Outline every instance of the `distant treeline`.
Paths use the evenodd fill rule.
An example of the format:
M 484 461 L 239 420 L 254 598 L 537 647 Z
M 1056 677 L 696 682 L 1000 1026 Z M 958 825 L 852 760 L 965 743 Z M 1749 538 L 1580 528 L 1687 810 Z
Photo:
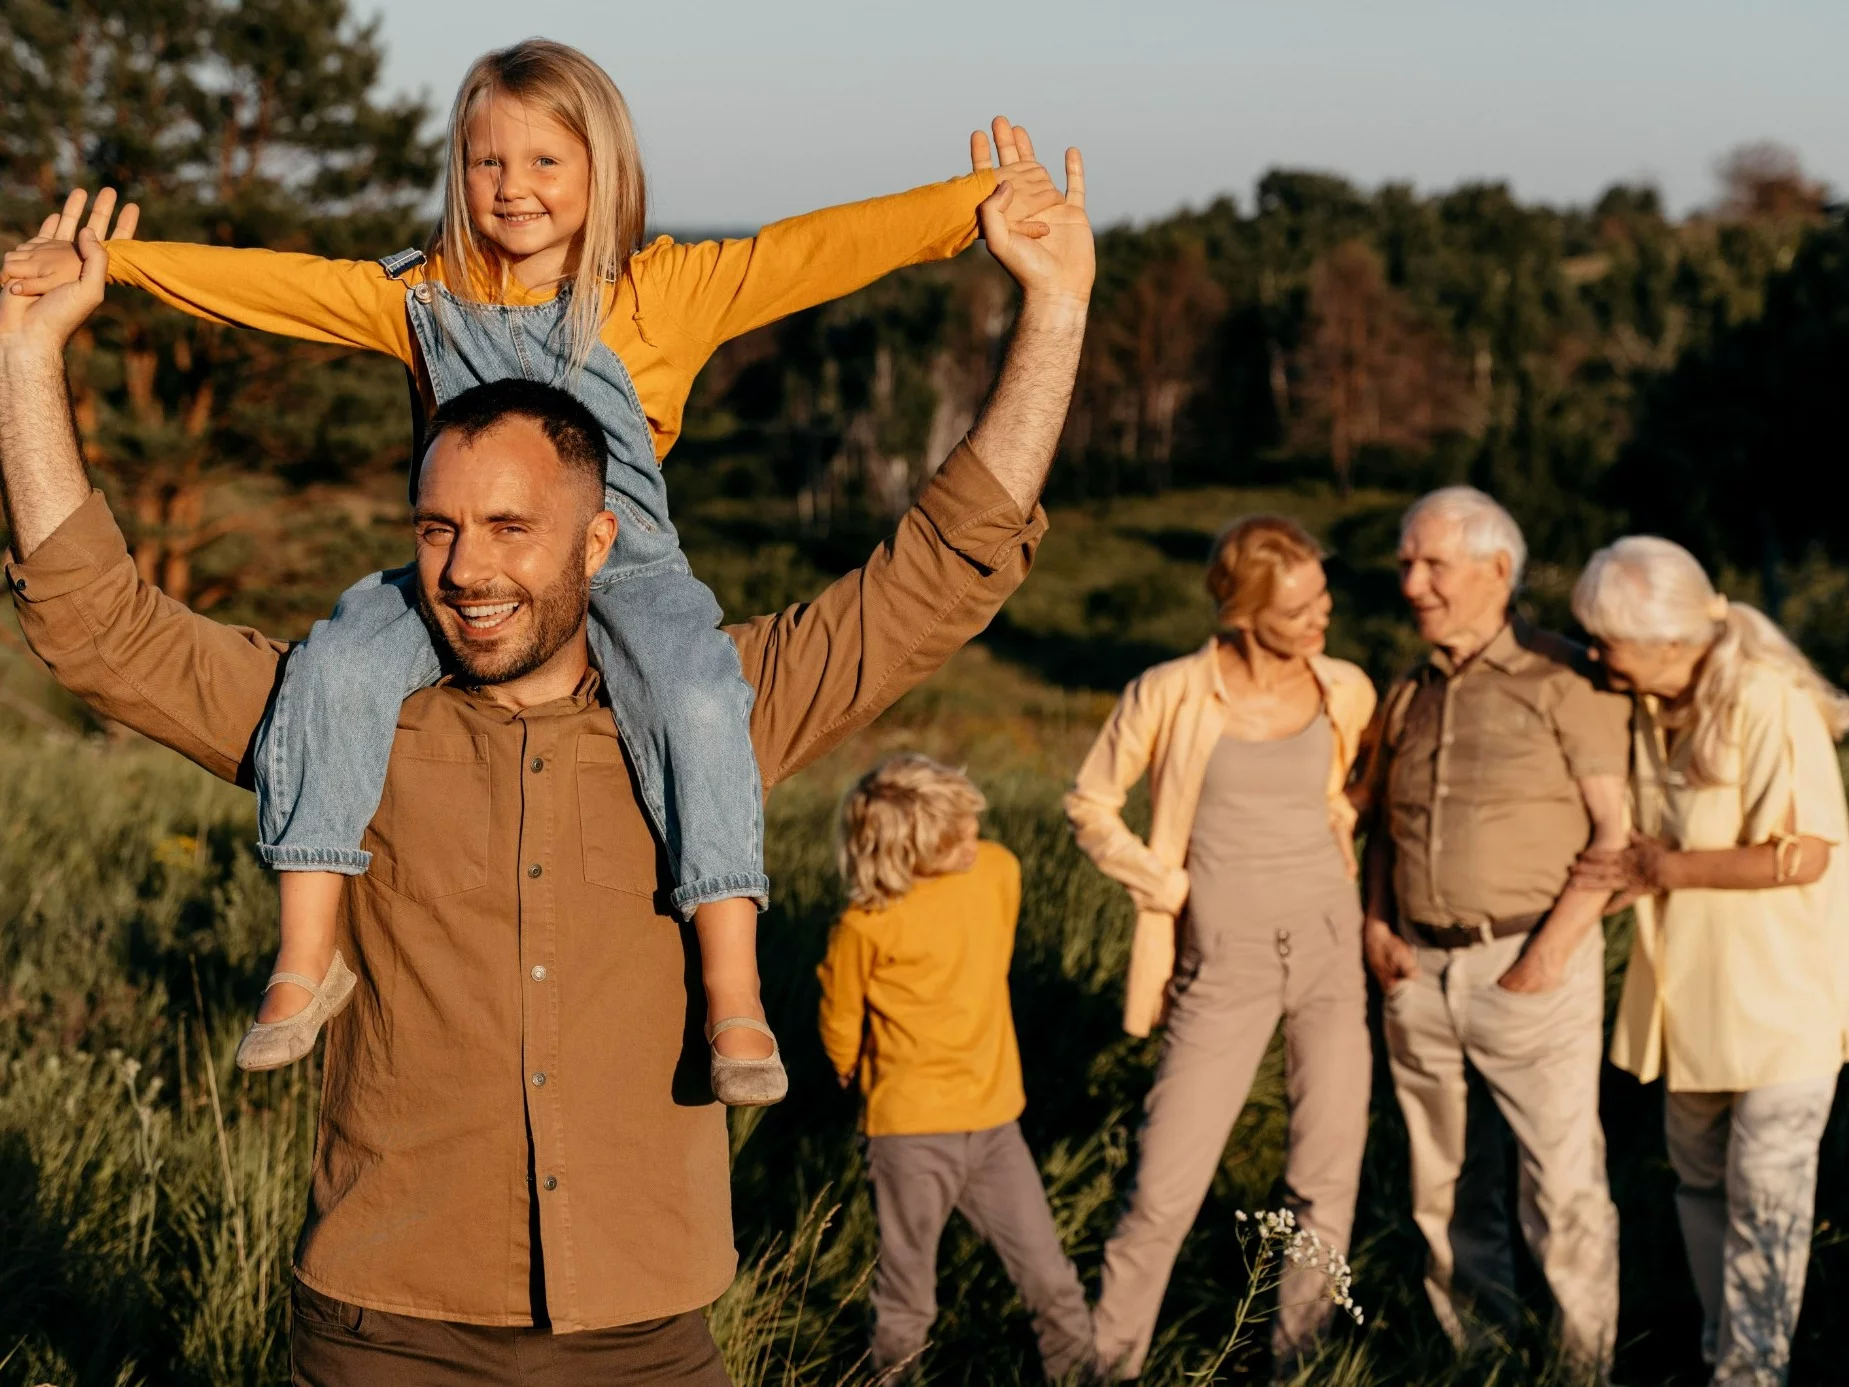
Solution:
M 1143 227 L 1106 230 L 1091 327 L 1055 498 L 1100 500 L 1197 484 L 1323 480 L 1404 490 L 1469 479 L 1511 505 L 1543 559 L 1569 565 L 1616 531 L 1641 527 L 1681 538 L 1771 600 L 1834 601 L 1849 541 L 1839 400 L 1849 379 L 1849 226 L 1786 152 L 1748 145 L 1721 163 L 1712 211 L 1672 221 L 1651 189 L 1618 185 L 1585 210 L 1522 205 L 1499 183 L 1423 196 L 1396 184 L 1369 193 L 1328 174 L 1278 170 L 1262 179 L 1249 206 L 1230 198 Z M 377 25 L 356 25 L 344 0 L 165 0 L 150 6 L 7 5 L 0 37 L 0 226 L 28 229 L 67 185 L 112 182 L 145 204 L 145 235 L 366 257 L 419 241 L 438 164 L 425 103 L 381 96 Z M 403 550 L 392 516 L 408 445 L 403 376 L 391 362 L 187 320 L 122 291 L 78 348 L 72 378 L 90 462 L 131 526 L 142 571 L 200 607 L 287 625 L 324 606 L 351 577 Z M 729 345 L 701 378 L 671 470 L 675 501 L 697 537 L 702 515 L 733 517 L 719 533 L 735 546 L 776 539 L 826 568 L 881 527 L 973 420 L 1006 333 L 1012 298 L 1001 274 L 979 254 L 918 269 Z
M 1849 545 L 1839 494 L 1844 435 L 1836 403 L 1849 379 L 1849 228 L 1786 153 L 1751 145 L 1723 162 L 1715 210 L 1674 222 L 1650 188 L 1615 186 L 1587 210 L 1521 205 L 1502 184 L 1475 184 L 1427 197 L 1393 184 L 1369 194 L 1332 175 L 1280 170 L 1265 176 L 1249 209 L 1231 198 L 1144 227 L 1105 231 L 1091 331 L 1055 486 L 1063 499 L 1311 478 L 1405 490 L 1464 480 L 1490 489 L 1520 516 L 1539 555 L 1568 564 L 1623 527 L 1650 527 L 1689 541 L 1713 560 L 1757 571 Z M 917 271 L 738 343 L 710 367 L 700 402 L 730 412 L 740 427 L 719 441 L 745 491 L 756 461 L 765 491 L 802 497 L 803 518 L 818 527 L 841 511 L 890 509 L 971 419 L 1005 328 L 1007 296 L 991 269 L 976 258 Z

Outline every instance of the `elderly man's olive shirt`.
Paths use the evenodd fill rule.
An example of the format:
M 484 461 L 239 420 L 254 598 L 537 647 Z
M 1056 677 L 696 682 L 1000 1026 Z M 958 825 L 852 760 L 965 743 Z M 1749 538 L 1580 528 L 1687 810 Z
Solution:
M 1597 775 L 1625 776 L 1628 757 L 1629 699 L 1595 686 L 1583 649 L 1560 637 L 1517 622 L 1506 625 L 1485 649 L 1459 667 L 1441 650 L 1391 690 L 1382 705 L 1383 729 L 1375 775 L 1394 852 L 1394 887 L 1400 919 L 1432 925 L 1475 925 L 1546 913 L 1563 891 L 1574 861 L 1590 840 L 1591 824 L 1578 780 Z
M 515 713 L 450 682 L 418 692 L 403 703 L 382 803 L 363 841 L 374 865 L 344 892 L 338 943 L 360 979 L 351 1005 L 329 1025 L 308 1216 L 295 1271 L 313 1289 L 360 1306 L 489 1326 L 533 1323 L 531 1223 L 543 1250 L 544 1319 L 558 1332 L 612 1326 L 686 1311 L 715 1300 L 734 1274 L 726 1118 L 708 1092 L 697 963 L 664 895 L 665 866 L 640 806 L 610 711 L 589 677 L 571 697 Z M 978 633 L 1026 574 L 1045 517 L 1026 516 L 966 446 L 954 453 L 885 546 L 813 602 L 730 629 L 756 695 L 751 732 L 767 786 L 841 742 Z M 7 569 L 25 634 L 58 678 L 103 714 L 148 734 L 223 777 L 249 784 L 251 741 L 279 677 L 286 646 L 200 617 L 140 580 L 104 500 L 95 494 L 28 560 Z

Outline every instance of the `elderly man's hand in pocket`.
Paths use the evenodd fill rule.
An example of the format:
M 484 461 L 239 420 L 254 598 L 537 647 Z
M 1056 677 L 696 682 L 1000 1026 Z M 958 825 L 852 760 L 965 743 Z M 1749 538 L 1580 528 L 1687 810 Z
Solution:
M 1398 935 L 1385 920 L 1369 919 L 1364 925 L 1363 937 L 1364 955 L 1368 967 L 1383 993 L 1390 992 L 1397 983 L 1418 977 L 1417 955 L 1413 947 Z

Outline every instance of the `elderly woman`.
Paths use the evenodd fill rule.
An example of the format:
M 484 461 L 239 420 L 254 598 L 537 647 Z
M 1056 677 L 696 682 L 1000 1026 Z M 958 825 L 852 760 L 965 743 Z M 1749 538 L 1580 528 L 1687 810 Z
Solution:
M 1703 1348 L 1718 1384 L 1784 1384 L 1811 1242 L 1818 1154 L 1849 1032 L 1849 881 L 1841 851 L 1849 830 L 1835 741 L 1849 729 L 1849 698 L 1823 680 L 1783 633 L 1761 613 L 1719 597 L 1690 553 L 1663 539 L 1632 536 L 1596 554 L 1575 589 L 1573 607 L 1615 682 L 1634 696 L 1632 791 L 1637 832 L 1623 853 L 1588 853 L 1576 879 L 1637 901 L 1637 929 L 1614 1036 L 1613 1061 L 1643 1081 L 1666 1078 L 1666 1144 L 1679 1180 L 1677 1202 L 1692 1274 L 1704 1311 Z
M 1377 699 L 1362 670 L 1322 654 L 1331 605 L 1318 547 L 1299 526 L 1283 518 L 1253 517 L 1231 526 L 1214 547 L 1206 579 L 1222 632 L 1196 653 L 1148 670 L 1128 687 L 1087 757 L 1065 805 L 1080 845 L 1102 871 L 1126 885 L 1138 909 L 1126 998 L 1125 1029 L 1146 1036 L 1167 1007 L 1167 1041 L 1147 1104 L 1134 1191 L 1107 1246 L 1095 1322 L 1100 1356 L 1121 1379 L 1139 1375 L 1177 1252 L 1201 1205 L 1256 1070 L 1282 1016 L 1286 1037 L 1290 1118 L 1286 1197 L 1302 1222 L 1332 1248 L 1347 1250 L 1366 1131 L 1370 1068 L 1350 806 L 1343 789 Z M 1330 1308 L 1318 1271 L 1294 1267 L 1282 1285 L 1273 1345 L 1284 1359 L 1312 1343 Z M 1147 843 L 1130 831 L 1120 814 L 1130 788 L 1147 774 L 1154 812 Z

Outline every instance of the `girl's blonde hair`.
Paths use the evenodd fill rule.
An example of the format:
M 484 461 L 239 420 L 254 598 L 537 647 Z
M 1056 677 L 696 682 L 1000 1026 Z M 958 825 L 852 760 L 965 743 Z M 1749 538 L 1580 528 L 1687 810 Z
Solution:
M 442 217 L 428 245 L 428 256 L 447 289 L 461 299 L 478 302 L 481 286 L 490 286 L 498 299 L 506 291 L 507 268 L 493 246 L 477 233 L 466 202 L 468 126 L 478 111 L 501 95 L 535 106 L 561 124 L 586 146 L 589 158 L 588 202 L 567 317 L 572 372 L 579 370 L 593 347 L 605 316 L 604 286 L 621 278 L 645 234 L 646 189 L 639 148 L 627 104 L 612 79 L 597 63 L 569 46 L 540 38 L 485 54 L 473 64 L 461 82 L 450 115 Z
M 1697 672 L 1692 701 L 1694 716 L 1690 776 L 1696 784 L 1716 784 L 1723 778 L 1731 717 L 1750 669 L 1755 666 L 1773 668 L 1812 697 L 1833 737 L 1840 740 L 1849 730 L 1849 696 L 1826 680 L 1778 626 L 1757 610 L 1717 594 L 1700 563 L 1684 547 L 1655 536 L 1630 536 L 1594 553 L 1576 584 L 1572 599 L 1573 613 L 1585 630 L 1596 638 L 1652 644 L 1684 643 L 1709 646 Z
M 1216 605 L 1219 625 L 1224 631 L 1253 616 L 1270 603 L 1279 579 L 1289 568 L 1324 556 L 1318 543 L 1296 522 L 1281 516 L 1257 515 L 1237 520 L 1220 533 L 1212 548 L 1205 577 L 1206 589 Z
M 964 774 L 918 753 L 901 753 L 885 759 L 851 788 L 842 802 L 837 835 L 837 861 L 852 904 L 865 909 L 883 909 L 908 894 L 917 876 L 933 874 L 943 863 L 963 819 L 983 812 L 987 801 Z

